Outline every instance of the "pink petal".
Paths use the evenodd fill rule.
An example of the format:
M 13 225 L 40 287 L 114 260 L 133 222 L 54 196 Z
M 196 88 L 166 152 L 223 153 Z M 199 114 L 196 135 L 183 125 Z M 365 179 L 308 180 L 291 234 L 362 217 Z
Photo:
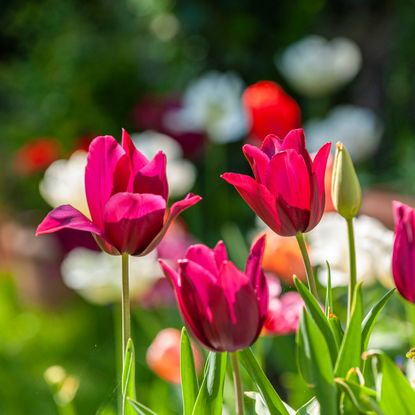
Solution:
M 166 174 L 166 155 L 161 151 L 159 151 L 152 160 L 138 171 L 136 173 L 134 180 L 134 192 L 139 193 L 150 193 L 162 196 L 166 201 L 168 197 L 168 184 Z
M 292 130 L 288 133 L 284 139 L 280 150 L 286 150 L 291 149 L 293 150 L 302 156 L 310 173 L 311 173 L 311 169 L 312 163 L 310 155 L 306 149 L 305 140 L 304 130 L 300 128 L 301 129 L 296 129 Z
M 217 275 L 219 271 L 219 267 L 217 265 L 215 257 L 214 251 L 205 245 L 201 244 L 194 244 L 189 247 L 187 251 L 185 256 L 187 260 L 191 261 L 198 264 L 212 274 L 215 278 L 215 281 Z
M 180 287 L 180 277 L 178 273 L 169 265 L 162 259 L 159 259 L 159 263 L 165 276 L 169 279 L 175 289 L 179 289 Z
M 121 253 L 127 253 L 133 255 L 140 255 L 148 246 L 162 228 L 166 205 L 164 199 L 160 196 L 152 194 L 118 193 L 111 197 L 105 207 L 104 214 L 104 226 L 106 239 Z
M 113 193 L 116 186 L 119 191 L 121 181 L 128 181 L 128 177 L 125 177 L 125 168 L 117 167 L 121 159 L 126 155 L 123 149 L 112 136 L 99 136 L 92 141 L 89 148 L 87 165 L 85 173 L 85 181 L 86 195 L 91 216 L 93 221 L 99 228 L 103 229 L 103 214 L 105 205 Z M 119 176 L 119 180 L 114 179 Z M 115 173 L 118 169 L 118 174 Z
M 260 183 L 264 183 L 265 181 L 266 170 L 270 160 L 266 153 L 257 147 L 252 145 L 247 144 L 243 146 L 243 151 L 245 156 L 250 164 L 256 180 Z
M 311 207 L 310 220 L 306 231 L 309 231 L 315 227 L 319 222 L 324 212 L 325 200 L 325 177 L 327 162 L 330 153 L 331 143 L 327 143 L 322 146 L 314 158 L 312 166 L 311 189 Z
M 185 210 L 189 208 L 197 203 L 202 199 L 200 196 L 189 193 L 183 200 L 175 202 L 170 209 L 168 216 L 164 223 L 163 227 L 157 235 L 148 246 L 140 255 L 143 256 L 155 249 L 167 231 L 170 225 L 177 216 Z
M 261 151 L 265 153 L 270 159 L 277 153 L 280 151 L 283 144 L 283 139 L 281 139 L 275 135 L 273 134 L 268 134 L 265 138 L 261 146 Z
M 217 268 L 219 271 L 223 262 L 228 260 L 228 256 L 225 244 L 224 245 L 223 241 L 219 241 L 213 250 Z
M 226 181 L 234 186 L 241 196 L 254 212 L 273 230 L 278 233 L 281 227 L 281 223 L 276 211 L 275 198 L 265 186 L 255 181 L 252 177 L 245 175 L 233 173 L 225 173 L 220 176 Z
M 79 211 L 70 205 L 62 205 L 49 212 L 48 214 L 37 228 L 36 235 L 46 234 L 55 232 L 65 228 L 73 229 L 83 231 L 91 232 L 100 236 L 101 232 L 100 229 Z

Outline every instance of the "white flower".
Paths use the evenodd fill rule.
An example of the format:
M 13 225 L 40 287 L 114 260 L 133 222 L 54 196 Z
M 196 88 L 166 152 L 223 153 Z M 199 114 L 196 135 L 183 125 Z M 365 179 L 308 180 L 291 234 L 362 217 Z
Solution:
M 354 220 L 355 242 L 356 246 L 357 280 L 363 280 L 367 284 L 378 280 L 388 287 L 391 283 L 391 261 L 393 242 L 393 232 L 384 227 L 379 221 L 363 214 Z M 311 246 L 311 256 L 313 264 L 320 265 L 319 278 L 322 283 L 326 285 L 328 275 L 326 265 L 327 260 L 331 266 L 332 286 L 346 286 L 349 282 L 349 256 L 346 221 L 336 213 L 326 213 L 318 226 L 307 235 Z
M 152 159 L 158 151 L 162 150 L 166 154 L 167 160 L 167 177 L 169 185 L 169 192 L 170 196 L 177 197 L 181 196 L 188 192 L 193 187 L 196 177 L 196 168 L 191 162 L 183 158 L 183 152 L 178 142 L 167 135 L 148 130 L 142 133 L 134 134 L 132 136 L 133 141 L 137 149 L 145 155 L 148 159 Z
M 377 150 L 383 130 L 382 124 L 379 119 L 370 109 L 351 105 L 342 105 L 331 110 L 326 118 L 321 120 L 310 120 L 304 127 L 307 138 L 310 151 L 317 151 L 327 140 L 334 141 L 340 141 L 345 145 L 354 161 L 358 162 L 368 158 Z
M 90 302 L 100 304 L 106 304 L 119 301 L 121 297 L 121 257 L 109 255 L 103 252 L 98 252 L 83 248 L 76 248 L 70 252 L 64 260 L 61 267 L 63 279 L 66 285 L 77 292 Z M 151 288 L 156 280 L 161 277 L 161 273 L 159 265 L 157 261 L 157 255 L 154 250 L 153 252 L 143 257 L 129 256 L 130 265 L 129 269 L 130 275 L 130 293 L 133 298 L 141 297 L 147 293 Z
M 45 172 L 44 176 L 40 184 L 40 192 L 43 198 L 54 208 L 64 204 L 70 204 L 80 211 L 85 215 L 90 216 L 85 193 L 84 177 L 87 160 L 87 153 L 83 151 L 75 151 L 68 160 L 58 160 L 52 163 Z
M 305 38 L 293 44 L 286 49 L 280 58 L 276 60 L 276 64 L 280 71 L 298 92 L 308 96 L 319 96 L 329 94 L 333 92 L 354 78 L 361 66 L 361 54 L 357 45 L 351 40 L 344 38 L 336 38 L 330 41 L 319 36 L 313 35 Z
M 242 138 L 247 133 L 247 119 L 241 101 L 241 97 L 243 90 L 243 84 L 240 78 L 234 73 L 209 72 L 192 82 L 185 91 L 183 99 L 183 108 L 169 113 L 165 120 L 169 127 L 175 131 L 206 131 L 211 140 L 220 143 L 224 143 L 236 141 Z

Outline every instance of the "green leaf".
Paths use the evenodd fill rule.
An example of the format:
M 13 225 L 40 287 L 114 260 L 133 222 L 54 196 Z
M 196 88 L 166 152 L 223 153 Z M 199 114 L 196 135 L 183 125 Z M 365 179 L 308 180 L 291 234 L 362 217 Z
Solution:
M 328 261 L 326 261 L 326 263 L 328 271 L 328 278 L 326 290 L 325 309 L 325 313 L 326 317 L 329 317 L 330 313 L 334 313 L 333 300 L 332 296 L 331 277 L 331 269 Z
M 134 347 L 131 337 L 127 343 L 125 351 L 125 355 L 123 368 L 122 379 L 122 415 L 133 415 L 136 413 L 132 407 L 128 402 L 127 397 L 134 400 L 136 399 L 135 384 L 135 356 Z
M 339 319 L 336 315 L 330 315 L 328 320 L 334 334 L 337 344 L 341 344 L 344 334 L 344 332 Z
M 334 381 L 333 370 L 331 359 L 328 359 L 329 351 L 325 338 L 317 325 L 309 314 L 307 310 L 304 310 L 300 322 L 299 332 L 297 337 L 298 353 L 298 358 L 303 366 L 303 374 L 307 383 L 308 383 L 314 392 L 320 404 L 320 415 L 333 415 L 337 414 L 337 393 Z
M 311 399 L 301 407 L 297 410 L 296 415 L 319 415 L 320 413 L 320 406 L 318 400 L 314 397 Z
M 156 413 L 147 407 L 140 403 L 130 398 L 126 398 L 128 402 L 135 411 L 136 414 L 141 415 L 157 415 Z
M 180 360 L 181 382 L 184 415 L 192 415 L 193 409 L 197 396 L 199 388 L 194 359 L 193 352 L 189 336 L 186 329 L 183 326 L 181 338 Z
M 328 346 L 332 362 L 334 363 L 336 361 L 338 350 L 338 345 L 336 342 L 336 338 L 331 327 L 327 318 L 321 308 L 318 302 L 308 289 L 298 278 L 294 277 L 294 282 L 297 290 L 303 299 L 305 303 L 307 309 L 311 315 L 313 319 L 319 328 L 325 339 Z
M 361 355 L 362 351 L 361 346 L 361 329 L 363 309 L 362 302 L 361 283 L 358 283 L 355 288 L 352 310 L 350 320 L 345 332 L 336 363 L 335 370 L 336 377 L 345 377 L 350 368 L 361 367 Z
M 290 415 L 284 404 L 256 360 L 251 348 L 247 348 L 247 349 L 240 351 L 239 354 L 242 363 L 248 373 L 256 385 L 271 415 Z
M 218 353 L 210 352 L 206 363 L 204 377 L 196 399 L 192 414 L 195 415 L 222 415 L 223 397 L 223 391 L 227 360 L 227 353 Z
M 380 299 L 378 303 L 373 306 L 364 319 L 362 323 L 362 350 L 364 351 L 367 349 L 370 337 L 370 335 L 375 324 L 376 320 L 383 308 L 386 304 L 396 289 L 391 289 Z

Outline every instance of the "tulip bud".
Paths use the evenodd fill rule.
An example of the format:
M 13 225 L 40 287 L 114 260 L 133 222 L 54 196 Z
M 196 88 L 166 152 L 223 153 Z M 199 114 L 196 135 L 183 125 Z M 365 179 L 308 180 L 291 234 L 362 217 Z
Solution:
M 351 219 L 356 216 L 361 206 L 361 188 L 349 153 L 342 143 L 338 142 L 336 146 L 335 160 L 334 163 L 332 181 L 332 198 L 333 204 L 338 213 L 346 219 Z

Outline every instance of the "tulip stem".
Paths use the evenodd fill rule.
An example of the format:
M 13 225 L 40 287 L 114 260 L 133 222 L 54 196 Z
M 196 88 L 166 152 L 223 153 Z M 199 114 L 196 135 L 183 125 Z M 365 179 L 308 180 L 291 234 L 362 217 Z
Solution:
M 318 293 L 313 270 L 308 253 L 303 233 L 300 232 L 296 234 L 296 238 L 301 252 L 305 268 L 306 269 L 307 281 L 310 292 L 314 295 L 314 296 L 318 301 Z
M 230 352 L 230 357 L 232 365 L 233 375 L 234 387 L 236 403 L 236 415 L 244 415 L 244 401 L 243 392 L 240 373 L 239 366 L 239 359 L 238 352 Z
M 124 365 L 125 354 L 127 343 L 131 335 L 130 328 L 131 323 L 130 312 L 129 282 L 129 258 L 128 254 L 122 254 L 122 336 L 123 358 L 123 363 Z
M 350 320 L 353 301 L 354 292 L 356 284 L 357 279 L 356 262 L 355 239 L 354 235 L 353 218 L 348 218 L 350 219 L 346 219 L 348 231 L 349 253 L 350 281 L 348 289 L 348 309 L 347 317 L 348 315 L 347 321 L 349 322 Z

